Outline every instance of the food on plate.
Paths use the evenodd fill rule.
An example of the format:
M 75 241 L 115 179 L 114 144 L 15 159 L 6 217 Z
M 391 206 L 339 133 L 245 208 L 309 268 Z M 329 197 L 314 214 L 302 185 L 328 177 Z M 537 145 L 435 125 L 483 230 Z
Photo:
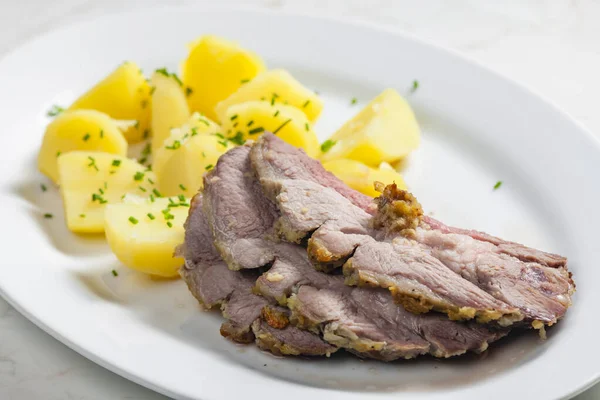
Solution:
M 237 43 L 214 36 L 206 35 L 190 45 L 189 55 L 182 65 L 182 79 L 189 91 L 188 101 L 192 111 L 197 111 L 215 120 L 217 116 L 214 109 L 218 102 L 228 97 L 247 81 L 252 79 L 266 68 L 260 57 L 252 52 L 241 48 Z
M 128 145 L 117 123 L 107 115 L 101 112 L 92 110 L 76 110 L 61 113 L 47 126 L 40 151 L 38 155 L 38 169 L 56 183 L 58 183 L 58 173 L 57 160 L 60 155 L 76 150 L 97 151 L 123 156 L 127 154 Z
M 151 88 L 141 70 L 134 62 L 126 61 L 76 100 L 69 108 L 69 110 L 84 109 L 92 109 L 106 113 L 114 119 L 135 121 L 124 133 L 125 137 L 129 143 L 136 143 L 149 136 L 150 118 L 151 109 L 150 104 L 151 98 L 150 94 Z
M 224 116 L 222 127 L 226 136 L 241 144 L 250 139 L 256 140 L 263 132 L 272 132 L 291 145 L 304 149 L 309 156 L 316 157 L 319 152 L 319 142 L 305 114 L 295 107 L 264 101 L 251 101 L 243 103 L 236 104 L 228 108 Z
M 343 276 L 326 274 L 313 269 L 304 247 L 275 240 L 279 213 L 274 204 L 262 192 L 261 185 L 255 176 L 250 147 L 238 147 L 223 155 L 216 167 L 206 178 L 206 186 L 201 199 L 197 195 L 187 221 L 185 243 L 181 251 L 187 262 L 180 272 L 191 291 L 201 303 L 208 307 L 225 302 L 224 314 L 227 319 L 220 331 L 223 335 L 237 341 L 249 342 L 255 340 L 260 347 L 278 354 L 308 354 L 331 353 L 338 349 L 346 349 L 360 356 L 389 361 L 400 358 L 411 358 L 421 354 L 448 357 L 470 351 L 480 352 L 486 349 L 488 344 L 504 336 L 508 331 L 472 322 L 466 324 L 449 320 L 440 314 L 413 314 L 393 302 L 392 297 L 383 290 L 370 288 L 355 288 L 345 285 Z M 308 338 L 284 334 L 294 327 L 306 333 L 314 333 L 331 348 L 326 349 L 312 337 L 312 347 L 320 350 L 310 352 L 297 350 L 308 342 Z M 264 346 L 262 332 L 255 327 L 266 327 L 273 333 L 279 333 L 275 346 Z M 235 332 L 244 332 L 244 335 L 232 334 L 232 326 Z M 258 268 L 271 265 L 267 271 Z M 270 186 L 271 182 L 265 181 L 263 185 Z M 215 245 L 208 251 L 211 241 Z M 242 280 L 246 284 L 233 284 Z M 296 349 L 287 352 L 280 349 Z
M 173 277 L 178 276 L 178 271 L 183 263 L 182 258 L 173 256 L 175 247 L 182 243 L 184 238 L 183 224 L 188 214 L 189 208 L 189 199 L 182 196 L 165 198 L 143 198 L 127 196 L 122 203 L 107 204 L 104 219 L 106 237 L 112 251 L 125 266 L 149 274 L 164 277 Z
M 394 162 L 404 157 L 419 146 L 420 140 L 420 130 L 413 112 L 409 104 L 394 89 L 386 89 L 336 132 L 330 138 L 332 145 L 321 156 L 322 161 L 328 161 L 339 158 L 353 159 L 375 167 L 382 162 Z
M 69 229 L 74 232 L 82 232 L 91 233 L 104 231 L 104 212 L 107 204 L 119 203 L 127 193 L 133 193 L 145 197 L 157 197 L 161 194 L 155 189 L 156 177 L 154 173 L 135 161 L 125 157 L 103 152 L 74 151 L 61 155 L 58 159 L 58 175 L 66 222 Z
M 227 111 L 231 106 L 248 101 L 256 101 L 261 100 L 279 104 L 294 106 L 303 112 L 311 123 L 316 121 L 322 110 L 323 106 L 322 101 L 315 92 L 305 87 L 286 71 L 281 69 L 277 69 L 263 72 L 248 82 L 244 84 L 235 92 L 225 99 L 219 102 L 216 106 L 215 111 L 220 121 L 222 122 L 226 121 L 226 115 Z
M 173 129 L 170 136 L 156 152 L 153 170 L 157 173 L 159 189 L 164 196 L 172 196 L 180 194 L 192 196 L 202 188 L 202 180 L 203 174 L 214 166 L 221 155 L 235 145 L 220 133 L 221 127 L 207 118 L 195 113 L 190 119 L 188 123 L 179 128 Z
M 152 91 L 151 124 L 152 139 L 151 140 L 153 153 L 159 148 L 170 134 L 171 129 L 181 126 L 189 120 L 190 113 L 182 82 L 175 73 L 169 73 L 165 68 L 156 70 L 152 76 L 151 81 L 153 87 Z
M 336 159 L 323 163 L 323 167 L 328 171 L 332 173 L 351 188 L 371 197 L 377 197 L 380 193 L 375 189 L 374 182 L 380 182 L 386 184 L 394 183 L 401 189 L 407 189 L 402 176 L 387 163 L 382 163 L 377 169 L 355 160 L 345 159 Z

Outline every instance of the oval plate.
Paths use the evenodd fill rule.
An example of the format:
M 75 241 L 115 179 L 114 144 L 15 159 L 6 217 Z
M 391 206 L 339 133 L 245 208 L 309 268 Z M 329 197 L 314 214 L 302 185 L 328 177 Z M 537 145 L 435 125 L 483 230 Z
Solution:
M 176 398 L 326 399 L 395 398 L 402 394 L 419 399 L 444 399 L 454 395 L 463 399 L 550 398 L 568 397 L 592 384 L 599 376 L 597 337 L 599 323 L 595 320 L 600 290 L 591 286 L 600 281 L 599 248 L 594 243 L 599 225 L 600 190 L 594 182 L 600 167 L 600 147 L 593 137 L 562 112 L 525 89 L 453 53 L 403 35 L 364 25 L 353 25 L 329 20 L 267 12 L 179 9 L 160 9 L 108 16 L 78 24 L 44 35 L 11 53 L 0 62 L 0 109 L 4 110 L 0 175 L 0 206 L 4 211 L 1 231 L 4 257 L 0 271 L 0 293 L 18 310 L 57 339 L 101 365 L 140 384 Z M 476 229 L 568 256 L 579 289 L 566 319 L 548 331 L 549 339 L 541 342 L 532 331 L 503 340 L 482 355 L 447 360 L 423 359 L 386 364 L 339 355 L 327 359 L 275 358 L 250 346 L 241 347 L 224 340 L 217 332 L 222 318 L 216 313 L 202 312 L 181 281 L 158 281 L 120 267 L 101 237 L 73 235 L 65 229 L 58 191 L 53 187 L 43 193 L 39 185 L 46 180 L 36 170 L 35 159 L 48 118 L 45 114 L 52 104 L 66 104 L 125 59 L 135 60 L 147 71 L 164 66 L 174 69 L 185 56 L 187 43 L 207 32 L 235 40 L 264 57 L 270 67 L 286 68 L 325 98 L 325 110 L 316 128 L 323 140 L 384 87 L 394 87 L 411 101 L 423 130 L 423 145 L 403 166 L 406 181 L 428 210 L 447 223 Z M 420 82 L 419 88 L 411 93 L 413 79 Z M 498 180 L 505 182 L 497 191 L 492 189 Z M 43 219 L 46 212 L 55 214 L 53 219 Z M 112 268 L 119 270 L 118 278 L 111 275 Z

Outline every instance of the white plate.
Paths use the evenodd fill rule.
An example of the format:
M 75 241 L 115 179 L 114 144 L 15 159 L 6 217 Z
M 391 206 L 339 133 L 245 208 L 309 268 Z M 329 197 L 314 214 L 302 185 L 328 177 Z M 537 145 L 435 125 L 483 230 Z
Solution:
M 596 177 L 600 167 L 600 148 L 596 140 L 562 112 L 521 87 L 457 55 L 406 36 L 362 25 L 351 25 L 328 20 L 261 12 L 163 9 L 109 16 L 52 32 L 25 45 L 0 61 L 0 107 L 2 111 L 0 187 L 2 261 L 0 271 L 0 292 L 12 305 L 50 334 L 97 363 L 143 385 L 177 398 L 339 399 L 394 398 L 404 394 L 417 399 L 443 399 L 453 396 L 464 399 L 555 398 L 570 396 L 592 384 L 599 376 L 597 339 L 600 271 L 598 237 L 600 192 Z M 40 183 L 47 181 L 36 171 L 35 158 L 47 119 L 45 113 L 53 103 L 65 104 L 125 59 L 136 60 L 148 71 L 165 65 L 174 69 L 186 53 L 186 43 L 206 32 L 233 38 L 263 56 L 271 67 L 287 67 L 305 84 L 322 92 L 326 107 L 317 128 L 323 139 L 370 98 L 386 87 L 396 88 L 412 102 L 423 130 L 423 145 L 406 165 L 406 180 L 427 209 L 447 223 L 484 230 L 500 236 L 568 256 L 579 289 L 567 318 L 549 331 L 549 339 L 543 343 L 532 332 L 497 343 L 485 355 L 446 360 L 423 359 L 387 364 L 341 356 L 317 360 L 275 358 L 250 347 L 237 346 L 219 336 L 220 315 L 201 312 L 181 281 L 156 281 L 120 267 L 101 238 L 76 236 L 65 230 L 58 191 L 41 192 Z M 416 93 L 408 93 L 414 79 L 421 83 Z M 51 221 L 41 217 L 46 211 L 56 215 Z M 492 188 L 499 179 L 505 183 L 497 192 Z M 360 105 L 349 105 L 352 97 L 358 97 Z M 115 278 L 109 272 L 115 267 L 121 274 Z

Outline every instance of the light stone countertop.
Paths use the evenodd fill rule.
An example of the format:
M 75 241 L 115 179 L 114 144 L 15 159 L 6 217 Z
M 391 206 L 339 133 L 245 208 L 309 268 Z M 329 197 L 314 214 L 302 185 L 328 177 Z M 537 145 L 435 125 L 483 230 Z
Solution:
M 119 0 L 22 0 L 16 1 L 0 0 L 0 57 L 16 46 L 39 34 L 80 19 L 118 11 L 160 5 L 211 4 L 264 8 L 368 21 L 397 28 L 462 52 L 499 72 L 524 84 L 560 106 L 596 134 L 600 136 L 600 113 L 598 97 L 600 84 L 600 0 L 509 0 L 501 1 L 467 0 L 442 1 L 388 0 L 170 0 L 127 1 Z M 89 400 L 111 399 L 124 400 L 165 398 L 111 373 L 74 352 L 39 329 L 0 299 L 0 399 L 15 400 L 43 399 L 48 400 L 68 399 Z M 600 384 L 576 398 L 580 400 L 600 399 Z

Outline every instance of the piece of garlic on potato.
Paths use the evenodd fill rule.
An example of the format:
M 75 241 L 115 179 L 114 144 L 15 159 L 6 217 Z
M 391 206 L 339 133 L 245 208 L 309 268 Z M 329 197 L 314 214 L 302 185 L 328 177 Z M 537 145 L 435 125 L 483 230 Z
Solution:
M 58 175 L 67 227 L 74 232 L 100 233 L 104 231 L 104 212 L 107 204 L 120 203 L 124 195 L 131 193 L 146 197 L 151 196 L 156 197 L 160 194 L 155 187 L 156 177 L 154 173 L 138 163 L 125 157 L 107 153 L 83 151 L 74 151 L 60 156 L 58 160 Z
M 127 155 L 128 145 L 117 122 L 104 113 L 93 110 L 76 110 L 62 112 L 47 126 L 40 151 L 38 155 L 38 169 L 53 181 L 58 184 L 58 169 L 57 162 L 58 156 L 75 150 L 88 151 L 99 151 L 123 156 Z
M 382 161 L 391 162 L 401 159 L 419 146 L 420 140 L 420 130 L 413 112 L 409 104 L 394 89 L 386 89 L 355 116 L 344 124 L 330 139 L 335 144 L 329 148 L 327 152 L 321 154 L 321 160 L 328 161 L 340 158 L 353 159 L 372 166 L 378 166 Z

